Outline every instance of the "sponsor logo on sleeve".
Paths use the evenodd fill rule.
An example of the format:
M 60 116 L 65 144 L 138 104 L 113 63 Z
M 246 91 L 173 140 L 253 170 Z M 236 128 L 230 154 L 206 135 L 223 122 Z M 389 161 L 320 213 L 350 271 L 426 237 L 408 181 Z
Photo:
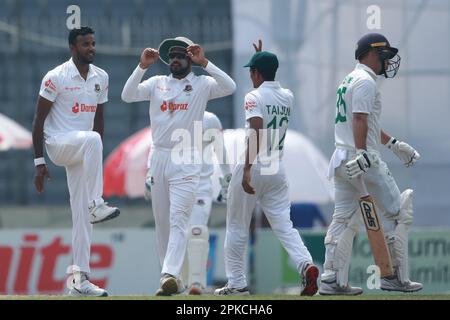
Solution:
M 245 101 L 245 107 L 244 105 L 245 110 L 249 110 L 250 111 L 256 107 L 256 102 L 252 101 Z
M 46 88 L 47 88 L 53 91 L 56 91 L 56 87 L 53 82 L 52 82 L 50 78 L 44 82 L 45 89 Z

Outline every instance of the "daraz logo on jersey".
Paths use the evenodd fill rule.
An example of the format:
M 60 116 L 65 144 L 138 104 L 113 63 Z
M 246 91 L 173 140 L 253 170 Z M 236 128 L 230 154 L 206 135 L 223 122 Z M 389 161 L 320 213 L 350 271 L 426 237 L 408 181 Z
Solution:
M 167 101 L 163 101 L 162 106 L 161 104 L 160 109 L 163 113 L 164 112 L 168 110 L 170 111 L 183 110 L 188 110 L 188 103 L 182 103 L 178 104 L 171 102 L 167 103 Z
M 72 112 L 76 114 L 76 113 L 81 112 L 96 112 L 97 106 L 93 105 L 79 104 L 77 101 L 72 108 Z

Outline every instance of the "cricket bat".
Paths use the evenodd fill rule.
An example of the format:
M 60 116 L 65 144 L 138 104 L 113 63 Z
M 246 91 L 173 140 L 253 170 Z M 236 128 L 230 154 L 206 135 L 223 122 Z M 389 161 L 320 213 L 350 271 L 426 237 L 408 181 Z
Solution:
M 375 263 L 380 269 L 380 273 L 381 277 L 391 276 L 394 274 L 391 260 L 383 229 L 378 216 L 374 202 L 367 190 L 365 183 L 361 176 L 357 179 L 361 196 L 359 202 L 361 211 L 364 221 L 373 257 L 374 257 Z

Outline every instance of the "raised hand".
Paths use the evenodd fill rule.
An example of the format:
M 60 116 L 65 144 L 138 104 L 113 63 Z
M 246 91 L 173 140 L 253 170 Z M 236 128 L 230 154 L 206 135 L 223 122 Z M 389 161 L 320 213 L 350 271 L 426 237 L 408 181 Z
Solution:
M 151 48 L 147 48 L 143 50 L 143 51 L 140 58 L 140 66 L 142 69 L 146 69 L 153 64 L 159 59 L 159 52 L 155 49 Z
M 254 42 L 253 45 L 253 46 L 256 52 L 261 52 L 262 50 L 262 40 L 260 39 L 258 40 L 258 44 L 257 46 Z
M 208 61 L 205 56 L 203 48 L 199 45 L 198 44 L 194 44 L 187 47 L 187 55 L 189 56 L 193 63 L 195 63 L 200 65 L 205 68 L 208 62 Z

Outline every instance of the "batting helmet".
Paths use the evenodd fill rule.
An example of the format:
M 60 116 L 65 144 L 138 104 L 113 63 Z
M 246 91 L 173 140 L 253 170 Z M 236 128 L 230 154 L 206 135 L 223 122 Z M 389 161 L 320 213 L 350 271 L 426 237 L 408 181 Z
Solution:
M 357 42 L 357 46 L 355 52 L 355 59 L 359 59 L 363 54 L 367 53 L 370 49 L 375 49 L 378 51 L 382 68 L 379 74 L 384 74 L 386 78 L 393 78 L 397 74 L 400 64 L 401 59 L 398 53 L 398 49 L 390 46 L 390 44 L 386 37 L 380 34 L 376 33 L 370 33 L 365 35 Z M 385 61 L 387 60 L 388 64 L 386 68 Z

